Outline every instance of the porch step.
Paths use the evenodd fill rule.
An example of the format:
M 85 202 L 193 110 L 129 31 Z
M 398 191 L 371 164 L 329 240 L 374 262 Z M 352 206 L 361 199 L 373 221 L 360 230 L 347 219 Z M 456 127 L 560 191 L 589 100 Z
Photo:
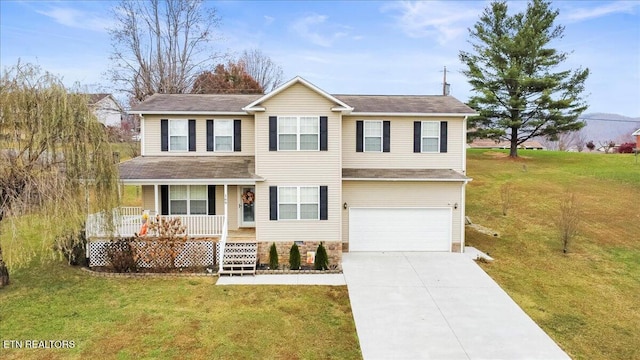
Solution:
M 257 243 L 253 242 L 227 242 L 225 245 L 223 265 L 219 275 L 227 275 L 231 276 L 236 275 L 255 275 L 257 259 Z

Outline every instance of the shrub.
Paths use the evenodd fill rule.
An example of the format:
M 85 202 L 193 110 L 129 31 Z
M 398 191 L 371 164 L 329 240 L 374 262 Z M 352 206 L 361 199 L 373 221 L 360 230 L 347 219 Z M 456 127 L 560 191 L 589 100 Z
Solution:
M 594 150 L 596 146 L 593 141 L 589 141 L 586 145 L 586 147 L 590 150 L 588 151 L 592 151 Z
M 314 266 L 315 270 L 327 270 L 328 268 L 328 256 L 325 248 L 323 244 L 324 243 L 320 243 L 318 247 L 316 252 Z
M 633 153 L 636 144 L 635 143 L 627 142 L 629 143 L 624 143 L 619 146 L 618 151 L 620 153 Z
M 69 265 L 78 266 L 88 266 L 86 255 L 86 247 L 87 243 L 85 233 L 83 230 L 75 233 L 69 232 L 63 235 L 57 239 L 54 245 L 54 249 L 62 253 Z
M 294 243 L 291 248 L 289 254 L 289 261 L 290 269 L 295 270 L 296 270 L 300 269 L 301 261 L 301 257 L 300 252 L 298 246 Z
M 270 248 L 269 255 L 269 268 L 272 270 L 277 270 L 279 267 L 278 255 L 276 245 L 277 244 L 273 243 Z
M 134 250 L 131 246 L 130 241 L 125 239 L 122 239 L 110 242 L 107 246 L 106 252 L 108 264 L 117 272 L 135 272 L 137 269 L 137 263 L 134 257 Z

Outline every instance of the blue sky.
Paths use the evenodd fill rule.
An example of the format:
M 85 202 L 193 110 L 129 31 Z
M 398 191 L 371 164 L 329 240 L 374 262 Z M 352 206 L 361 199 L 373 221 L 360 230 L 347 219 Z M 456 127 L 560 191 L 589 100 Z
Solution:
M 458 59 L 459 50 L 469 50 L 467 28 L 472 26 L 489 2 L 483 1 L 307 1 L 302 2 L 236 1 L 207 1 L 204 6 L 216 8 L 222 21 L 219 31 L 221 39 L 214 44 L 212 51 L 238 53 L 251 48 L 259 48 L 283 68 L 286 80 L 299 75 L 328 92 L 338 94 L 440 94 L 442 87 L 442 68 L 446 66 L 452 95 L 465 102 L 471 94 L 469 85 L 460 71 L 464 68 Z M 9 1 L 1 0 L 0 5 L 0 68 L 16 64 L 18 59 L 39 64 L 42 68 L 60 76 L 70 85 L 77 81 L 95 91 L 110 91 L 112 87 L 105 74 L 110 65 L 111 44 L 106 28 L 113 25 L 109 12 L 115 1 Z M 554 1 L 553 6 L 561 11 L 557 22 L 565 26 L 565 37 L 552 45 L 563 51 L 572 52 L 565 64 L 568 68 L 589 67 L 591 74 L 586 85 L 590 107 L 586 112 L 607 112 L 640 118 L 640 1 Z M 511 1 L 509 8 L 520 12 L 526 8 L 525 1 Z

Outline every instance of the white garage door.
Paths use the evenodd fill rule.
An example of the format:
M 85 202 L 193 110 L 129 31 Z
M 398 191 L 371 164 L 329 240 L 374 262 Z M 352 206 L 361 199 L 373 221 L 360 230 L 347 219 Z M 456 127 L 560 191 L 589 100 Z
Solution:
M 451 237 L 452 215 L 451 209 L 447 208 L 350 208 L 349 213 L 349 251 L 451 251 Z

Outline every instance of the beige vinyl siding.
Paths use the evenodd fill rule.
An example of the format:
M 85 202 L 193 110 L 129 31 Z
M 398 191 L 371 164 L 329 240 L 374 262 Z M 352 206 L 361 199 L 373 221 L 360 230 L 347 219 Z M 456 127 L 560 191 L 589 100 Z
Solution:
M 258 241 L 340 241 L 341 237 L 340 215 L 341 203 L 341 137 L 340 114 L 329 110 L 336 105 L 303 85 L 297 83 L 261 105 L 267 108 L 266 112 L 256 114 L 256 133 L 260 134 L 256 140 L 256 173 L 266 180 L 256 184 L 256 235 Z M 302 116 L 328 116 L 328 151 L 269 151 L 269 116 L 283 116 L 281 115 Z M 287 220 L 273 221 L 269 220 L 269 186 L 323 186 L 328 186 L 328 220 Z
M 462 239 L 461 228 L 461 222 L 464 217 L 462 202 L 462 183 L 446 182 L 395 182 L 373 181 L 343 181 L 343 202 L 347 203 L 349 207 L 379 207 L 390 208 L 413 207 L 450 207 L 452 211 L 452 243 L 461 243 Z M 342 209 L 342 226 L 343 242 L 348 242 L 349 228 L 349 211 Z M 457 202 L 458 208 L 453 208 Z
M 189 115 L 146 115 L 144 118 L 144 143 L 144 156 L 151 156 L 237 156 L 252 156 L 256 153 L 254 149 L 255 143 L 255 137 L 254 120 L 253 116 L 221 115 L 201 115 L 197 116 Z M 206 119 L 234 120 L 241 119 L 241 152 L 210 152 L 206 151 Z M 196 151 L 192 152 L 180 151 L 182 152 L 161 151 L 161 119 L 181 119 L 185 120 L 192 119 L 196 119 Z
M 154 196 L 155 194 L 153 185 L 142 185 L 142 206 L 143 210 L 149 210 L 152 215 L 155 211 L 155 201 Z M 160 206 L 158 206 L 158 211 L 160 211 Z M 160 191 L 158 188 L 158 192 Z
M 438 118 L 416 117 L 378 117 L 344 116 L 342 123 L 343 168 L 413 168 L 452 169 L 464 173 L 463 149 L 466 142 L 466 135 L 463 128 L 464 118 Z M 413 153 L 414 121 L 448 121 L 448 140 L 447 153 Z M 356 124 L 357 120 L 390 120 L 390 152 L 386 153 L 380 152 L 356 152 Z

